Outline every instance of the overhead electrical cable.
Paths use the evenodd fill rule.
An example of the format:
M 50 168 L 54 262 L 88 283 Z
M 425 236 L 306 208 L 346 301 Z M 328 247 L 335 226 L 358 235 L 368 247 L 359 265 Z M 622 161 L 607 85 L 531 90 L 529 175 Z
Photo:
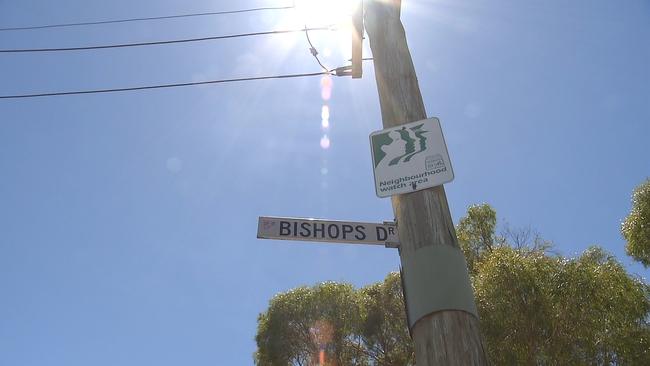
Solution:
M 225 83 L 275 79 L 284 79 L 325 75 L 344 76 L 350 76 L 350 66 L 343 66 L 331 70 L 327 70 L 319 72 L 291 74 L 273 75 L 264 76 L 222 79 L 182 83 L 164 84 L 118 88 L 97 89 L 91 90 L 64 91 L 56 92 L 9 95 L 0 95 L 0 99 L 18 99 L 57 96 L 107 93 L 145 90 L 171 88 Z M 363 59 L 370 61 L 371 59 Z
M 313 31 L 330 30 L 330 27 L 317 27 L 306 29 L 281 30 L 257 32 L 205 37 L 171 40 L 131 43 L 88 46 L 68 47 L 46 48 L 14 49 L 0 49 L 0 53 L 19 53 L 42 52 L 78 51 L 87 50 L 133 47 L 157 45 L 194 42 L 228 39 L 245 37 L 294 33 L 306 31 Z
M 247 9 L 227 11 L 206 12 L 164 16 L 148 17 L 133 18 L 110 20 L 85 22 L 69 23 L 54 24 L 34 26 L 12 27 L 0 28 L 0 31 L 10 31 L 27 30 L 53 28 L 96 25 L 145 21 L 161 20 L 168 19 L 207 16 L 254 12 L 259 11 L 292 9 L 295 6 L 270 7 L 262 7 Z
M 275 75 L 237 78 L 212 80 L 192 82 L 154 85 L 119 88 L 86 90 L 68 91 L 42 93 L 11 95 L 0 95 L 0 99 L 13 99 L 43 97 L 88 94 L 92 94 L 133 91 L 157 89 L 181 87 L 236 82 L 259 80 L 278 79 L 283 79 L 324 75 L 333 75 L 344 76 L 339 69 L 309 73 Z
M 309 33 L 309 28 L 305 24 L 304 30 L 307 40 L 310 46 L 310 51 L 312 55 L 316 60 L 323 70 L 330 70 L 326 66 L 325 67 L 318 56 L 319 52 L 317 50 L 314 46 L 310 38 Z

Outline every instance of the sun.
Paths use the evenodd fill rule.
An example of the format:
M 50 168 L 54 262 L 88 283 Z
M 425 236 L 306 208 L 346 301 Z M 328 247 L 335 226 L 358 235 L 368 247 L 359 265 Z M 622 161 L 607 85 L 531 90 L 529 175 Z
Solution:
M 314 25 L 320 25 L 333 26 L 338 28 L 342 26 L 348 26 L 350 19 L 359 0 L 296 0 L 295 3 L 296 16 L 304 20 L 307 24 Z
M 328 28 L 328 31 L 310 32 L 309 35 L 320 53 L 321 57 L 330 58 L 332 62 L 338 65 L 351 57 L 352 15 L 361 0 L 295 0 L 293 9 L 286 12 L 279 20 L 276 27 L 283 29 Z M 304 37 L 297 36 L 291 37 L 283 37 L 284 41 L 281 47 L 287 51 L 304 41 Z

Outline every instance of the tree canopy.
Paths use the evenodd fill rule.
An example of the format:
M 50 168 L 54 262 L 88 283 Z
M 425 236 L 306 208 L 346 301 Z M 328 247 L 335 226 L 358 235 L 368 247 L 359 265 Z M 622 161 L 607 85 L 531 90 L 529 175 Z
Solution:
M 484 253 L 489 252 L 497 245 L 497 238 L 495 232 L 497 222 L 496 217 L 496 211 L 488 205 L 473 205 L 468 208 L 466 216 L 460 219 L 457 229 L 457 235 L 460 246 L 466 258 L 468 264 L 468 268 L 471 274 L 475 274 L 476 263 L 482 258 Z
M 479 311 L 482 331 L 485 338 L 490 359 L 496 364 L 554 364 L 573 365 L 650 364 L 650 330 L 646 321 L 650 308 L 648 300 L 648 287 L 641 281 L 628 276 L 621 264 L 598 247 L 589 248 L 579 257 L 571 259 L 545 255 L 541 252 L 522 253 L 507 246 L 500 246 L 479 264 L 474 281 L 475 295 Z
M 643 264 L 646 268 L 650 266 L 650 179 L 648 179 L 636 188 L 632 196 L 632 207 L 631 211 L 624 221 L 621 228 L 622 233 L 627 242 L 626 248 L 627 254 Z
M 407 327 L 402 297 L 400 278 L 398 273 L 390 273 L 384 281 L 356 290 L 351 285 L 328 282 L 309 287 L 301 287 L 276 295 L 271 301 L 268 310 L 259 316 L 256 340 L 258 349 L 254 356 L 257 365 L 368 365 L 405 366 L 414 364 L 414 358 Z
M 459 242 L 467 258 L 480 317 L 481 329 L 490 359 L 496 365 L 525 364 L 552 365 L 650 365 L 650 287 L 640 279 L 630 275 L 616 259 L 595 245 L 576 258 L 568 258 L 549 252 L 550 244 L 530 230 L 511 230 L 507 228 L 500 234 L 496 233 L 496 211 L 488 205 L 477 205 L 470 208 L 457 227 Z M 412 344 L 407 329 L 399 273 L 390 273 L 383 282 L 357 289 L 348 284 L 325 283 L 310 287 L 302 287 L 278 295 L 271 300 L 268 310 L 258 318 L 256 364 L 262 365 L 414 365 Z

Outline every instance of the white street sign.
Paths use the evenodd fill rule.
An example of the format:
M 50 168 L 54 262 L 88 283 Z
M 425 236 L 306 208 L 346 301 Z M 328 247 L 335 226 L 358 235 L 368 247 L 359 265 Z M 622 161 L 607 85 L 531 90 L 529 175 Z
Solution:
M 374 132 L 370 135 L 376 192 L 377 196 L 384 197 L 412 192 L 425 189 L 453 181 L 454 175 L 439 121 L 436 117 L 424 120 L 410 123 Z
M 266 217 L 259 217 L 257 238 L 266 239 L 330 242 L 384 245 L 390 247 L 397 246 L 399 242 L 396 225 L 392 223 L 385 223 L 381 224 L 373 223 L 350 222 L 314 219 L 308 218 Z

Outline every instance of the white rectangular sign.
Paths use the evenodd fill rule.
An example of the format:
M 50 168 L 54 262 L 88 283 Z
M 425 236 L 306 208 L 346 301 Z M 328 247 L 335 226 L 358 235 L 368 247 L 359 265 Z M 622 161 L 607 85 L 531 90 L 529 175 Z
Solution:
M 396 225 L 392 223 L 386 223 L 382 224 L 325 220 L 306 218 L 268 217 L 259 217 L 257 238 L 266 239 L 331 242 L 362 244 L 371 244 L 391 246 L 396 246 L 399 242 Z
M 376 193 L 380 197 L 385 197 L 417 191 L 440 185 L 452 181 L 454 176 L 449 156 L 442 132 L 439 120 L 435 117 L 410 123 L 374 132 L 370 136 Z

